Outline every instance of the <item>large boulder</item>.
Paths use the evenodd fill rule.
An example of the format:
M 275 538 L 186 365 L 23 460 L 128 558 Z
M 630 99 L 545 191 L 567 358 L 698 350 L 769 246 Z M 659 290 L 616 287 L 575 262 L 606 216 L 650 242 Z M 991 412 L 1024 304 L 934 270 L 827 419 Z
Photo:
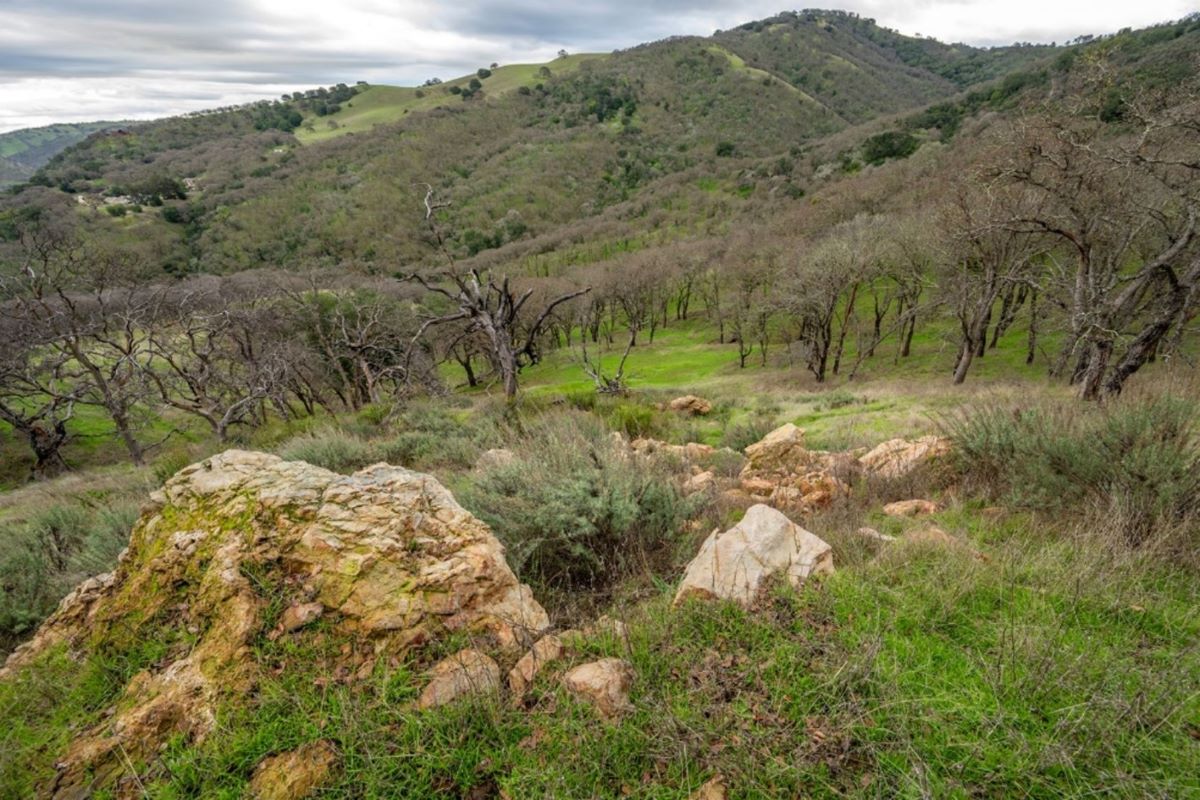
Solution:
M 898 438 L 885 441 L 858 458 L 859 463 L 867 474 L 887 479 L 900 479 L 908 476 L 921 467 L 950 453 L 952 448 L 951 441 L 944 437 L 930 435 L 911 440 Z
M 83 797 L 126 778 L 129 765 L 150 761 L 169 738 L 201 739 L 213 730 L 218 701 L 246 696 L 266 666 L 256 663 L 256 635 L 300 636 L 319 615 L 328 631 L 344 639 L 342 673 L 365 674 L 375 658 L 390 656 L 453 631 L 466 630 L 503 648 L 531 643 L 548 625 L 547 614 L 506 565 L 503 548 L 488 527 L 462 508 L 436 478 L 380 463 L 347 477 L 301 462 L 288 462 L 272 455 L 231 450 L 183 469 L 150 497 L 114 573 L 88 581 L 68 596 L 30 641 L 12 653 L 0 673 L 2 681 L 60 648 L 81 660 L 97 652 L 118 652 L 146 639 L 166 642 L 168 656 L 132 678 L 115 701 L 113 715 L 92 728 L 79 730 L 58 759 L 58 775 L 39 794 L 60 798 Z M 265 630 L 267 609 L 280 600 L 287 610 L 273 630 Z
M 798 466 L 805 466 L 809 463 L 808 452 L 804 444 L 804 430 L 791 423 L 787 423 L 771 432 L 758 442 L 747 446 L 744 451 L 748 461 L 745 469 L 749 472 L 794 472 Z
M 811 575 L 833 572 L 832 548 L 825 541 L 794 523 L 777 510 L 766 505 L 758 504 L 748 509 L 741 522 L 725 532 L 714 531 L 702 545 L 698 553 L 688 566 L 675 598 L 676 605 L 689 597 L 729 599 L 747 607 L 753 603 L 765 581 L 780 574 L 794 587 L 799 587 Z

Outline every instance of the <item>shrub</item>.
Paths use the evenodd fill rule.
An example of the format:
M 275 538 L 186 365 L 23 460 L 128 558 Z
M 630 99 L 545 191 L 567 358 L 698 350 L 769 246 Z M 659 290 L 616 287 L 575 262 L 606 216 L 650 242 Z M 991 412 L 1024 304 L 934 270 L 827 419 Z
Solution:
M 137 507 L 134 503 L 118 502 L 97 510 L 74 504 L 51 505 L 24 523 L 12 522 L 0 525 L 0 653 L 4 652 L 33 630 L 54 608 L 63 596 L 83 579 L 110 569 L 120 551 L 127 544 L 129 532 L 137 516 Z
M 279 451 L 279 455 L 287 460 L 303 461 L 335 472 L 344 473 L 352 472 L 378 460 L 376 450 L 367 442 L 346 432 L 331 428 L 324 428 L 290 440 Z
M 777 427 L 770 416 L 756 414 L 744 420 L 727 427 L 721 439 L 720 445 L 740 452 L 750 445 L 762 440 L 769 433 Z
M 968 482 L 994 496 L 1006 495 L 1011 503 L 1020 507 L 1059 512 L 1070 506 L 1090 508 L 1121 529 L 1126 542 L 1137 545 L 1147 541 L 1158 530 L 1172 528 L 1200 513 L 1200 446 L 1196 439 L 1197 404 L 1193 401 L 1170 397 L 1145 400 L 1124 399 L 1103 407 L 1071 405 L 1039 407 L 1022 411 L 987 406 L 946 420 L 945 427 L 956 443 L 959 471 Z
M 629 457 L 628 453 L 592 415 L 573 411 L 542 417 L 528 428 L 511 464 L 491 467 L 460 493 L 464 504 L 490 525 L 507 548 L 509 561 L 523 578 L 543 589 L 571 590 L 580 589 L 603 590 L 643 567 L 652 554 L 668 552 L 696 502 L 683 497 L 664 465 Z

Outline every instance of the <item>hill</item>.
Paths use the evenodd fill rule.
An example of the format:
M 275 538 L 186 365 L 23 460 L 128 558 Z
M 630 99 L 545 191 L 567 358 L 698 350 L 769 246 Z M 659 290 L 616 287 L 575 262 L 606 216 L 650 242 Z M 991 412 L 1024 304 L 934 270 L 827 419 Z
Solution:
M 26 180 L 58 153 L 83 140 L 94 132 L 115 128 L 129 123 L 100 121 L 84 123 L 62 123 L 41 127 L 18 130 L 0 134 L 0 186 L 16 184 Z

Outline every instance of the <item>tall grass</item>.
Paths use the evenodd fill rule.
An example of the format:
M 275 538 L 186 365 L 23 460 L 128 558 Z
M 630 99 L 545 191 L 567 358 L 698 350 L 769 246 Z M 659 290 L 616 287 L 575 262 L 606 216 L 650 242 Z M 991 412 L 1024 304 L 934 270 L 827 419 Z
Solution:
M 53 610 L 61 598 L 82 580 L 110 569 L 120 551 L 127 543 L 130 530 L 137 516 L 137 506 L 129 502 L 96 509 L 73 503 L 52 504 L 24 522 L 0 523 L 0 653 L 6 652 L 27 635 Z
M 1129 545 L 1139 546 L 1166 535 L 1184 534 L 1193 553 L 1200 541 L 1200 445 L 1197 439 L 1200 401 L 1176 396 L 1125 399 L 1102 406 L 1048 402 L 1028 408 L 1010 409 L 993 405 L 969 410 L 946 419 L 945 427 L 957 444 L 958 467 L 969 488 L 1016 506 L 1047 512 L 1079 512 L 1115 531 Z

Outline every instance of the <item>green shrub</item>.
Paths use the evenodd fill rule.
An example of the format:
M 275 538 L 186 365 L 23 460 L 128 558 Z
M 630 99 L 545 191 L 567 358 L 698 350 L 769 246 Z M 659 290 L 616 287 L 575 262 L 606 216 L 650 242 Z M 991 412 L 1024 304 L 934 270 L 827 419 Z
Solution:
M 137 507 L 131 503 L 119 502 L 98 510 L 74 504 L 51 505 L 24 523 L 17 522 L 0 525 L 0 653 L 4 652 L 29 633 L 53 610 L 62 597 L 84 579 L 110 569 L 128 540 L 129 532 L 137 516 Z
M 1139 544 L 1151 537 L 1155 530 L 1178 525 L 1200 514 L 1200 448 L 1196 436 L 1199 411 L 1195 401 L 1172 398 L 1140 400 L 1130 398 L 1103 407 L 1072 405 L 1036 407 L 1025 411 L 986 406 L 946 420 L 946 429 L 955 440 L 959 471 L 970 484 L 994 496 L 1004 496 L 1015 506 L 1055 512 L 1074 506 L 1096 511 L 1121 530 L 1128 543 Z
M 523 579 L 545 589 L 604 589 L 642 567 L 649 555 L 669 550 L 688 515 L 694 510 L 694 502 L 682 496 L 664 465 L 632 458 L 595 417 L 581 412 L 567 412 L 540 418 L 527 429 L 511 464 L 492 467 L 459 494 L 465 505 L 489 524 L 507 548 L 509 561 Z
M 281 447 L 278 454 L 286 460 L 303 461 L 338 473 L 349 473 L 368 465 L 377 461 L 377 450 L 367 442 L 346 432 L 331 428 L 324 428 L 290 440 Z
M 768 416 L 760 414 L 756 414 L 742 421 L 728 426 L 725 431 L 720 442 L 721 446 L 741 452 L 748 446 L 761 440 L 776 427 L 774 420 Z

